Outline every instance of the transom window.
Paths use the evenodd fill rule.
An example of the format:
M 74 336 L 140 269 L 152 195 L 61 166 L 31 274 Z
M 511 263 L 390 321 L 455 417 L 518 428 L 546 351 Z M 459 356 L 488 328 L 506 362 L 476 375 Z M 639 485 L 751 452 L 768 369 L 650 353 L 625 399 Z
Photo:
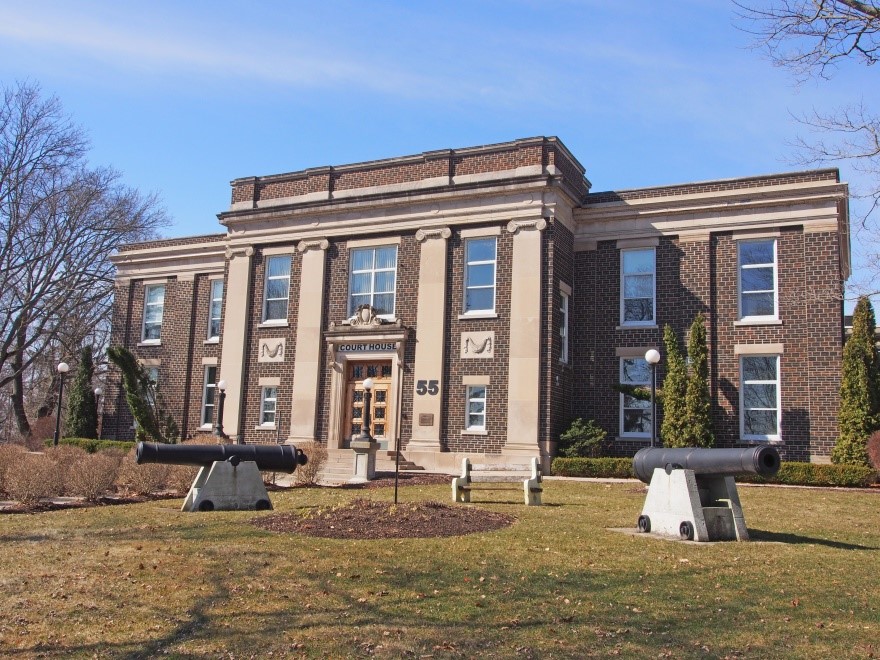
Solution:
M 223 294 L 224 285 L 223 280 L 216 279 L 210 281 L 210 296 L 209 311 L 208 334 L 208 339 L 216 339 L 220 337 Z
M 650 401 L 640 399 L 621 392 L 620 397 L 620 427 L 622 436 L 639 437 L 650 437 L 652 424 Z M 643 387 L 650 387 L 651 369 L 644 357 L 620 358 L 620 380 L 621 384 Z
M 267 258 L 266 267 L 263 318 L 263 322 L 280 321 L 286 321 L 288 313 L 288 305 L 291 263 L 291 258 L 288 254 L 281 256 L 272 256 Z
M 161 329 L 164 312 L 164 307 L 165 285 L 149 285 L 145 287 L 145 301 L 142 340 L 157 342 L 161 339 Z
M 772 239 L 767 240 L 745 241 L 738 242 L 739 283 L 740 301 L 740 319 L 776 319 L 777 315 L 776 241 Z
M 484 385 L 472 385 L 467 387 L 467 400 L 466 429 L 470 431 L 484 431 L 486 428 L 486 419 L 487 387 Z
M 360 248 L 351 250 L 351 266 L 349 290 L 349 316 L 353 316 L 360 305 L 368 304 L 372 306 L 378 315 L 393 316 L 395 312 L 397 249 L 396 245 L 372 248 Z
M 497 238 L 472 238 L 465 242 L 465 282 L 464 313 L 481 312 L 494 312 L 495 308 L 496 267 L 497 251 Z
M 654 248 L 621 250 L 621 325 L 655 325 L 655 293 L 656 257 Z
M 216 401 L 217 366 L 206 366 L 205 371 L 201 425 L 206 427 L 214 424 L 214 412 Z
M 741 437 L 745 440 L 780 440 L 780 405 L 779 356 L 741 356 L 740 361 L 741 383 L 740 393 L 741 405 Z
M 260 424 L 266 426 L 275 426 L 277 395 L 277 387 L 272 387 L 264 387 L 262 390 L 262 396 L 261 409 Z

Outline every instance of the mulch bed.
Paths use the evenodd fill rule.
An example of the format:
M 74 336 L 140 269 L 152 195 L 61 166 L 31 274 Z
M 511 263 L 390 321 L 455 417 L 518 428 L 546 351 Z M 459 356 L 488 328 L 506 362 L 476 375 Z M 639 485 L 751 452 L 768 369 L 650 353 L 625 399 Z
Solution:
M 354 539 L 423 538 L 456 536 L 491 531 L 509 526 L 515 521 L 514 517 L 466 505 L 452 506 L 434 502 L 401 503 L 397 504 L 361 499 L 357 499 L 340 507 L 315 510 L 307 516 L 289 513 L 268 515 L 254 520 L 253 524 L 266 530 L 283 533 L 296 533 L 325 538 Z

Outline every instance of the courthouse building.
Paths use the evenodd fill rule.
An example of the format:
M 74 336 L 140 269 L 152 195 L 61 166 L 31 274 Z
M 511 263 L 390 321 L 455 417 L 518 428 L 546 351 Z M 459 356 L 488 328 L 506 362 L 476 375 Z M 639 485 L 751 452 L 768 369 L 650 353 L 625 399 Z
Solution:
M 651 375 L 643 354 L 652 347 L 661 351 L 658 380 L 665 374 L 662 328 L 669 323 L 684 343 L 687 329 L 699 311 L 707 317 L 713 428 L 720 447 L 773 442 L 787 460 L 826 460 L 836 439 L 843 328 L 842 289 L 849 272 L 848 189 L 833 169 L 594 193 L 580 163 L 556 137 L 540 138 L 233 180 L 231 207 L 218 215 L 224 233 L 127 245 L 113 259 L 117 269 L 113 342 L 130 348 L 153 376 L 187 438 L 210 432 L 216 419 L 219 381 L 226 382 L 223 424 L 229 436 L 246 443 L 321 442 L 334 455 L 346 455 L 364 416 L 364 379 L 373 378 L 372 431 L 385 452 L 400 446 L 404 460 L 427 469 L 455 470 L 463 456 L 520 463 L 528 456 L 552 457 L 559 436 L 574 418 L 593 419 L 609 433 L 607 452 L 626 456 L 651 441 L 651 406 L 614 389 L 618 383 L 646 385 Z M 107 388 L 104 437 L 133 438 L 133 421 L 118 386 Z

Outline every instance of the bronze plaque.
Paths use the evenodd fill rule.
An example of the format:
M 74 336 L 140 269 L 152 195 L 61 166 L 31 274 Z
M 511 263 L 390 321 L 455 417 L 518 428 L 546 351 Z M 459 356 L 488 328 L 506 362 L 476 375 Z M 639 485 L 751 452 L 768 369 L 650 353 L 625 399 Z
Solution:
M 434 426 L 434 414 L 419 414 L 419 426 Z

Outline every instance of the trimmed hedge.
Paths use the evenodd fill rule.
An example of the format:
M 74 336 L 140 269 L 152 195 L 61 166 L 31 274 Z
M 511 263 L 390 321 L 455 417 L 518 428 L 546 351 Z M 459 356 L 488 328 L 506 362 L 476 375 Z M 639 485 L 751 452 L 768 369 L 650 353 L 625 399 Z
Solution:
M 134 448 L 135 443 L 131 441 L 100 440 L 85 438 L 63 438 L 59 440 L 59 445 L 63 445 L 79 447 L 85 450 L 89 453 L 95 453 L 102 450 L 111 449 L 120 449 L 126 452 Z M 47 447 L 52 446 L 52 439 L 44 441 Z
M 782 462 L 779 472 L 773 477 L 769 479 L 755 475 L 741 475 L 736 477 L 737 482 L 814 486 L 855 487 L 866 487 L 878 481 L 878 473 L 873 469 L 857 465 L 843 465 L 794 462 Z M 632 458 L 555 458 L 552 463 L 551 473 L 557 476 L 603 478 L 635 478 L 632 468 Z

